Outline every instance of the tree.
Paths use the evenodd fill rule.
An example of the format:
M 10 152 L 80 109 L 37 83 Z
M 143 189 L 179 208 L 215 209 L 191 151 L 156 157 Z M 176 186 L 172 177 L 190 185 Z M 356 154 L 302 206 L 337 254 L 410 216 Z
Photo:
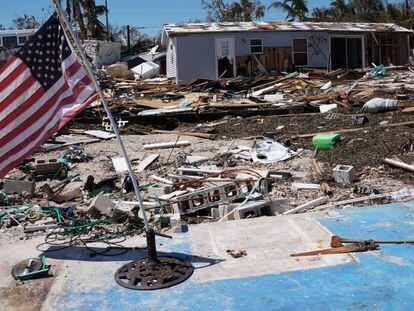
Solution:
M 348 4 L 352 12 L 352 15 L 356 21 L 372 22 L 376 22 L 387 21 L 387 14 L 384 7 L 382 0 L 351 0 Z
M 309 19 L 315 22 L 322 22 L 331 21 L 332 10 L 330 8 L 326 8 L 322 7 L 323 8 L 313 8 L 312 13 L 312 17 L 313 18 Z
M 96 5 L 95 0 L 81 0 L 81 5 L 84 11 L 83 16 L 86 20 L 86 27 L 91 37 L 95 39 L 103 39 L 106 37 L 106 33 L 104 25 L 98 18 L 103 15 L 108 11 L 104 5 Z
M 204 8 L 208 13 L 207 17 L 207 21 L 212 22 L 250 22 L 264 17 L 265 13 L 265 7 L 260 0 L 241 0 L 228 3 L 223 0 L 202 0 L 201 3 Z
M 41 24 L 36 19 L 34 16 L 26 15 L 25 13 L 25 15 L 17 17 L 16 18 L 12 20 L 13 25 L 15 29 L 34 29 L 39 28 Z
M 130 33 L 131 51 L 137 53 L 146 51 L 148 48 L 153 46 L 153 41 L 147 34 L 140 32 L 139 28 L 132 26 L 130 28 Z M 126 51 L 127 41 L 127 26 L 118 26 L 110 25 L 110 29 L 111 37 L 114 41 L 119 42 L 123 45 L 123 50 Z
M 308 14 L 307 1 L 305 0 L 285 0 L 281 1 L 276 1 L 272 3 L 271 4 L 268 9 L 274 8 L 278 9 L 282 9 L 287 14 L 285 19 L 291 22 L 296 20 L 303 21 L 307 20 L 307 12 Z
M 87 35 L 87 30 L 85 25 L 83 16 L 81 8 L 81 1 L 83 0 L 65 0 L 65 7 L 66 13 L 70 22 L 71 22 L 78 25 L 80 29 L 80 36 L 82 40 L 86 39 Z

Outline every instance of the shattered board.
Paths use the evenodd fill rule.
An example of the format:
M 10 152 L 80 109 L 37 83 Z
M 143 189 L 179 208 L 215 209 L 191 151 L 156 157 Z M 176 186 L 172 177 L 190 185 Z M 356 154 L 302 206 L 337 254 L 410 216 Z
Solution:
M 290 271 L 323 267 L 355 262 L 354 258 L 350 255 L 346 254 L 322 256 L 290 257 L 291 253 L 303 252 L 330 247 L 330 240 L 332 235 L 313 218 L 307 215 L 292 215 L 288 216 L 265 217 L 225 222 L 193 225 L 189 227 L 192 253 L 202 257 L 207 257 L 218 262 L 208 266 L 194 262 L 197 278 L 201 281 L 208 281 L 220 279 L 236 278 L 266 274 L 272 274 Z M 228 254 L 226 250 L 233 250 L 237 253 L 241 250 L 246 251 L 247 255 L 238 258 L 234 258 Z

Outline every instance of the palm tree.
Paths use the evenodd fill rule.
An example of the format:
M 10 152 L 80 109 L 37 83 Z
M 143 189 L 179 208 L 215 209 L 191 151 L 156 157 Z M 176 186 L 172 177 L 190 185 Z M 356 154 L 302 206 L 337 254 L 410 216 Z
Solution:
M 80 3 L 84 11 L 83 16 L 86 20 L 87 24 L 87 29 L 91 37 L 95 39 L 101 39 L 105 38 L 106 34 L 104 24 L 98 18 L 103 15 L 107 12 L 106 6 L 102 5 L 96 5 L 95 0 L 80 0 Z
M 324 22 L 331 21 L 331 9 L 329 8 L 325 8 L 321 7 L 323 8 L 313 8 L 312 13 L 311 21 L 318 22 Z
M 265 13 L 265 6 L 258 0 L 251 1 L 249 0 L 240 0 L 240 2 L 235 2 L 230 5 L 230 16 L 232 17 L 233 21 L 237 21 L 250 22 L 256 19 L 259 19 L 263 17 Z
M 352 11 L 350 7 L 345 1 L 346 0 L 335 0 L 331 2 L 330 6 L 332 13 L 332 15 L 334 15 L 335 20 L 340 21 L 345 21 L 349 20 L 352 15 Z
M 260 0 L 243 0 L 235 1 L 228 3 L 223 0 L 201 0 L 202 7 L 208 11 L 208 15 L 207 20 L 211 22 L 212 21 L 223 22 L 249 22 L 260 18 L 264 16 L 265 12 L 265 7 Z
M 303 21 L 307 19 L 306 15 L 308 14 L 307 1 L 305 0 L 284 0 L 282 1 L 275 1 L 270 5 L 268 9 L 274 8 L 279 9 L 281 9 L 287 13 L 285 20 L 286 18 L 286 20 L 291 22 L 296 20 Z

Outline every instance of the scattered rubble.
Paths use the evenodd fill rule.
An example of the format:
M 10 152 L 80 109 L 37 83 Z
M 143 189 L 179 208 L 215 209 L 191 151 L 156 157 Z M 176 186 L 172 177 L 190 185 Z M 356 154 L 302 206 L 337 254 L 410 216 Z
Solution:
M 93 105 L 77 117 L 74 122 L 44 144 L 43 148 L 7 176 L 0 188 L 0 232 L 6 233 L 19 228 L 23 229 L 15 238 L 27 238 L 44 233 L 46 242 L 38 248 L 45 251 L 77 244 L 87 246 L 98 241 L 108 244 L 107 251 L 97 253 L 91 249 L 91 256 L 126 252 L 117 244 L 130 235 L 142 234 L 144 228 L 142 218 L 144 212 L 158 231 L 185 232 L 187 224 L 228 221 L 257 217 L 276 217 L 289 214 L 328 210 L 335 207 L 344 208 L 351 205 L 413 199 L 413 133 L 411 115 L 414 105 L 410 93 L 414 92 L 413 73 L 409 70 L 389 68 L 384 74 L 365 75 L 365 72 L 339 70 L 328 73 L 318 70 L 291 73 L 281 77 L 262 76 L 251 79 L 240 77 L 216 81 L 196 80 L 185 86 L 176 85 L 166 78 L 131 80 L 128 65 L 114 64 L 101 73 L 101 82 L 122 133 L 143 193 L 145 211 L 140 210 L 135 198 L 131 180 L 127 174 L 126 164 L 117 147 L 112 130 L 99 105 Z M 234 258 L 245 256 L 247 252 L 228 250 Z

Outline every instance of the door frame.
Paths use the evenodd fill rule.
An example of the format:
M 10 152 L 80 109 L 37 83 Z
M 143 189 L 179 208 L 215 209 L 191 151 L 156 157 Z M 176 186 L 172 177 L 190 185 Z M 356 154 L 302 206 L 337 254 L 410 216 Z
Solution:
M 351 38 L 357 39 L 361 39 L 362 68 L 365 68 L 366 66 L 365 43 L 365 35 L 334 35 L 329 37 L 329 56 L 330 54 L 329 61 L 329 68 L 332 68 L 332 57 L 331 42 L 332 38 L 348 38 L 353 39 Z M 346 59 L 347 67 L 348 67 L 348 52 L 346 47 Z M 346 40 L 346 44 L 347 46 L 347 42 Z M 349 69 L 347 68 L 345 68 L 345 69 Z
M 215 37 L 215 48 L 214 52 L 215 56 L 214 58 L 215 62 L 215 70 L 216 80 L 218 80 L 219 79 L 218 64 L 219 55 L 218 55 L 219 42 L 223 40 L 227 40 L 229 43 L 229 54 L 228 58 L 233 59 L 233 77 L 237 77 L 236 67 L 235 38 L 233 37 Z

